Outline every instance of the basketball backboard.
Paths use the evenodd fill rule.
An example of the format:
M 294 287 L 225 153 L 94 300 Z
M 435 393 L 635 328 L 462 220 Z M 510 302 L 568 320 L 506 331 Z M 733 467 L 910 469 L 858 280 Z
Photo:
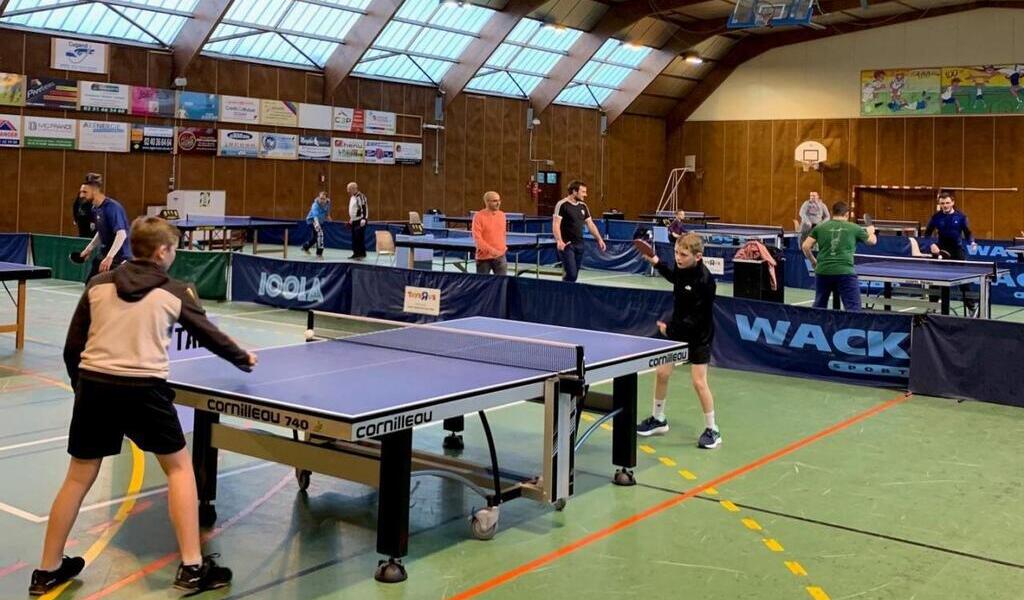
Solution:
M 734 10 L 727 23 L 728 29 L 740 29 L 769 27 L 791 25 L 810 25 L 813 11 L 814 0 L 737 0 Z

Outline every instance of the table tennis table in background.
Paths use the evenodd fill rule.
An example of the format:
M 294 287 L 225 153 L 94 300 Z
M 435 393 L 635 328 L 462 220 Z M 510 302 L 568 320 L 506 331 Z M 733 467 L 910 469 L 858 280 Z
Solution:
M 688 230 L 701 236 L 707 246 L 714 247 L 738 247 L 749 241 L 759 241 L 768 246 L 783 248 L 787 239 L 795 239 L 799 237 L 799 233 L 794 231 L 786 231 L 783 227 L 764 225 L 752 225 L 714 222 L 694 226 Z
M 296 221 L 244 216 L 210 216 L 190 215 L 185 218 L 168 221 L 185 234 L 187 248 L 192 250 L 196 242 L 194 232 L 201 231 L 206 232 L 205 239 L 198 242 L 212 249 L 218 245 L 223 249 L 240 249 L 246 242 L 245 236 L 231 238 L 229 231 L 240 231 L 251 235 L 253 254 L 258 254 L 258 236 L 260 231 L 270 229 L 283 231 L 283 250 L 273 250 L 274 253 L 280 252 L 287 259 L 289 229 L 296 225 Z M 219 236 L 212 235 L 219 231 Z
M 500 503 L 521 496 L 562 507 L 573 492 L 574 460 L 581 401 L 588 384 L 613 379 L 613 410 L 578 438 L 582 441 L 599 424 L 612 419 L 612 461 L 617 468 L 613 481 L 620 485 L 635 485 L 637 389 L 638 373 L 662 364 L 686 361 L 687 346 L 673 341 L 482 317 L 465 318 L 428 325 L 413 325 L 313 312 L 308 316 L 309 342 L 259 351 L 260 363 L 250 375 L 231 368 L 212 355 L 172 361 L 169 383 L 177 392 L 175 402 L 196 408 L 192 458 L 197 473 L 201 523 L 209 527 L 216 519 L 217 449 L 229 450 L 295 467 L 299 485 L 304 490 L 313 471 L 378 488 L 377 551 L 384 556 L 374 575 L 379 581 L 396 582 L 407 578 L 401 559 L 407 552 L 411 477 L 426 475 L 440 476 L 463 484 L 486 498 L 488 507 L 474 512 L 470 526 L 478 539 L 489 539 L 496 531 Z M 543 399 L 543 444 L 540 476 L 514 474 L 500 468 L 486 410 L 535 399 Z M 456 420 L 477 412 L 490 450 L 490 465 L 476 465 L 451 457 L 412 449 L 414 427 L 445 420 L 446 429 L 457 430 Z M 223 415 L 292 429 L 292 437 L 220 423 Z M 321 336 L 344 331 L 350 336 L 327 340 Z
M 933 308 L 937 299 L 941 314 L 946 315 L 950 314 L 951 291 L 953 287 L 975 285 L 979 287 L 978 296 L 979 318 L 989 318 L 991 313 L 990 284 L 1002 274 L 1008 273 L 1008 269 L 1000 269 L 994 262 L 942 260 L 916 257 L 901 257 L 866 255 L 855 255 L 855 271 L 861 281 L 883 283 L 883 303 L 885 310 L 891 310 L 894 305 L 900 304 L 912 307 Z M 911 298 L 894 298 L 896 291 L 902 296 L 914 296 Z M 837 298 L 832 301 L 835 308 Z M 974 292 L 965 292 L 972 296 Z
M 41 267 L 16 263 L 0 262 L 0 281 L 16 308 L 16 322 L 12 324 L 0 324 L 0 333 L 6 333 L 11 332 L 15 333 L 16 350 L 20 350 L 24 348 L 27 300 L 27 280 L 38 279 L 47 279 L 51 277 L 51 268 Z M 16 299 L 7 287 L 7 281 L 18 281 L 18 286 Z
M 545 224 L 550 225 L 552 222 L 552 216 L 526 215 L 522 213 L 506 213 L 506 224 L 508 232 L 526 233 L 535 227 L 543 228 Z M 442 215 L 438 216 L 439 220 L 443 221 L 448 225 L 460 225 L 467 229 L 471 228 L 473 217 L 473 212 L 468 216 L 448 216 Z
M 653 221 L 666 226 L 670 225 L 675 219 L 675 212 L 671 211 L 655 211 L 657 212 L 640 213 L 637 218 L 644 220 Z M 685 216 L 683 220 L 686 223 L 707 223 L 719 221 L 720 217 L 712 215 L 708 215 L 700 211 L 695 211 L 685 210 Z
M 457 252 L 465 255 L 464 261 L 453 261 L 454 266 L 463 272 L 468 272 L 468 265 L 472 263 L 475 252 L 475 242 L 473 237 L 464 234 L 456 237 L 451 236 L 438 238 L 427 235 L 414 236 L 408 235 L 397 235 L 395 241 L 395 246 L 409 248 L 407 268 L 415 268 L 415 249 L 426 249 L 442 252 L 442 272 L 446 266 L 447 252 Z M 556 248 L 556 243 L 551 234 L 531 233 L 508 233 L 506 237 L 507 253 L 514 255 L 515 275 L 521 275 L 519 254 L 524 251 L 535 251 L 535 268 L 532 270 L 537 277 L 541 275 L 540 250 Z
M 921 225 L 919 221 L 901 220 L 893 220 L 873 219 L 872 223 L 875 228 L 877 234 L 887 234 L 900 236 L 915 237 L 919 236 L 921 231 Z M 858 224 L 865 226 L 864 219 L 858 219 Z

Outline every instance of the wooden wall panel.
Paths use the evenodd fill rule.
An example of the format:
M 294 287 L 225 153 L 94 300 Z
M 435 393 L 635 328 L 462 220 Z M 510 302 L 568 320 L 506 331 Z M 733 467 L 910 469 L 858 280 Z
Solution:
M 148 85 L 148 50 L 142 48 L 112 45 L 110 49 L 110 73 L 106 80 L 117 83 L 143 86 Z
M 704 161 L 701 150 L 701 136 L 700 132 L 702 127 L 701 123 L 687 124 L 683 131 L 682 149 L 683 155 L 678 163 L 669 166 L 673 168 L 685 167 L 685 156 L 692 155 L 696 157 L 696 173 L 686 175 L 680 188 L 681 197 L 684 201 L 684 207 L 694 210 L 706 212 L 703 201 L 703 180 L 705 172 Z
M 64 167 L 64 153 L 44 150 L 21 150 L 21 169 L 18 218 L 18 230 L 22 231 L 55 234 L 60 233 L 61 219 L 64 212 L 70 217 L 72 195 L 65 196 L 65 189 L 62 175 Z
M 725 218 L 727 214 L 723 196 L 725 192 L 724 181 L 724 149 L 725 126 L 723 122 L 714 122 L 703 125 L 701 136 L 701 150 L 705 163 L 705 171 L 703 181 L 703 201 L 704 211 Z
M 935 179 L 935 130 L 936 118 L 907 118 L 906 123 L 906 131 L 905 186 L 930 186 Z M 901 218 L 926 223 L 935 210 L 934 198 L 929 194 L 907 192 L 903 194 Z
M 447 112 L 446 121 L 445 142 L 443 160 L 446 173 L 444 195 L 441 208 L 447 214 L 467 214 L 468 207 L 465 203 L 466 189 L 465 179 L 466 127 L 468 95 L 462 95 L 454 101 Z
M 873 185 L 878 184 L 877 171 L 877 153 L 878 119 L 859 119 L 851 122 L 851 166 L 850 173 L 851 185 Z M 859 206 L 855 206 L 854 210 L 859 214 L 868 213 L 877 215 L 876 202 L 877 194 L 870 192 L 861 192 L 859 196 Z
M 772 121 L 753 121 L 749 123 L 748 140 L 748 192 L 746 223 L 758 223 L 767 222 L 767 216 L 771 214 L 772 196 Z
M 771 191 L 772 195 L 771 208 L 768 224 L 792 228 L 792 221 L 798 210 L 796 194 L 796 170 L 793 159 L 793 152 L 798 143 L 799 121 L 777 121 L 772 123 L 772 170 Z
M 995 211 L 997 216 L 993 233 L 995 239 L 1010 239 L 1015 236 L 1019 236 L 1024 228 L 1024 186 L 1022 186 L 1022 174 L 1024 174 L 1024 153 L 1018 152 L 1019 141 L 1024 133 L 1024 119 L 1018 118 L 998 119 L 995 126 L 994 139 L 994 174 L 993 181 L 994 187 L 1019 187 L 1017 192 L 999 192 L 994 194 Z
M 4 48 L 0 53 L 0 71 L 11 73 L 26 73 L 24 62 L 25 58 L 25 36 L 20 32 L 12 30 L 0 29 L 0 48 Z
M 828 160 L 822 172 L 821 198 L 830 206 L 838 200 L 848 201 L 850 194 L 850 152 L 849 121 L 844 119 L 823 120 L 823 142 L 828 152 Z
M 249 210 L 245 204 L 246 192 L 246 178 L 247 160 L 239 158 L 225 158 L 216 160 L 213 176 L 213 189 L 226 191 L 226 214 L 237 215 L 264 216 L 257 212 Z
M 728 222 L 746 223 L 748 208 L 747 204 L 749 187 L 747 182 L 748 170 L 748 122 L 726 122 L 725 127 L 724 152 L 723 160 L 725 197 L 723 204 L 723 219 Z
M 217 88 L 218 93 L 226 95 L 243 96 L 249 95 L 249 65 L 245 63 L 238 63 L 235 68 L 227 68 L 226 66 L 218 69 Z M 232 127 L 238 124 L 231 124 Z
M 467 113 L 464 145 L 466 149 L 465 158 L 465 185 L 463 192 L 462 204 L 465 212 L 478 209 L 480 205 L 483 192 L 487 191 L 495 179 L 488 177 L 488 173 L 485 169 L 485 159 L 486 155 L 485 146 L 489 137 L 487 125 L 487 99 L 479 96 L 469 95 L 466 102 Z
M 991 117 L 977 117 L 965 121 L 964 144 L 964 186 L 969 187 L 994 187 L 994 136 L 995 120 Z M 960 194 L 957 203 L 968 217 L 974 234 L 979 238 L 991 238 L 994 230 L 995 218 L 994 204 L 995 194 L 990 191 L 965 191 Z
M 0 231 L 7 232 L 18 230 L 18 223 L 19 203 L 21 187 L 21 162 L 23 154 L 30 151 L 4 149 L 0 155 L 0 181 L 4 182 L 5 193 L 0 194 Z M 0 44 L 4 40 L 0 36 Z
M 275 168 L 274 212 L 270 214 L 277 218 L 299 218 L 305 216 L 309 200 L 303 193 L 303 164 L 299 161 L 265 161 L 273 164 Z

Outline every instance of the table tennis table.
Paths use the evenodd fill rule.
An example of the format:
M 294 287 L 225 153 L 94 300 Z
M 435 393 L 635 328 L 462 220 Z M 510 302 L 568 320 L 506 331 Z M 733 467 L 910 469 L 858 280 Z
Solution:
M 16 322 L 12 324 L 0 324 L 0 333 L 15 332 L 16 349 L 20 350 L 24 348 L 27 300 L 27 281 L 34 279 L 47 279 L 51 277 L 51 268 L 8 262 L 0 262 L 0 280 L 16 308 Z M 16 300 L 7 287 L 7 281 L 18 281 Z
M 227 249 L 232 246 L 232 241 L 229 235 L 229 231 L 241 231 L 252 234 L 253 254 L 258 254 L 258 235 L 261 230 L 274 229 L 283 231 L 283 248 L 281 252 L 286 259 L 289 241 L 289 229 L 296 225 L 296 221 L 283 220 L 248 216 L 211 216 L 189 215 L 187 218 L 168 221 L 185 234 L 188 249 L 193 249 L 195 242 L 195 232 L 200 231 L 206 232 L 205 240 L 199 242 L 204 243 L 211 249 L 218 245 L 223 249 Z M 234 247 L 244 247 L 245 237 L 236 240 Z M 212 233 L 220 232 L 219 239 Z
M 425 235 L 420 236 L 402 235 L 396 236 L 395 243 L 397 247 L 409 248 L 407 267 L 414 268 L 416 249 L 425 249 L 442 252 L 442 271 L 446 268 L 447 252 L 456 252 L 465 255 L 465 260 L 452 262 L 461 272 L 468 272 L 468 267 L 475 252 L 475 242 L 472 236 L 466 235 L 455 237 L 450 236 L 438 238 Z M 541 273 L 540 250 L 557 247 L 554 238 L 549 234 L 508 233 L 506 237 L 507 253 L 515 255 L 515 275 L 521 275 L 520 268 L 519 254 L 524 251 L 535 251 L 535 267 L 532 271 L 538 278 Z
M 639 213 L 638 218 L 642 220 L 652 221 L 667 226 L 671 224 L 675 219 L 675 212 L 671 211 L 656 211 L 658 212 Z M 705 223 L 716 222 L 720 220 L 720 216 L 708 215 L 700 211 L 692 211 L 686 210 L 683 221 L 687 223 Z
M 883 283 L 884 310 L 892 310 L 893 304 L 922 305 L 927 307 L 934 304 L 932 298 L 937 289 L 941 315 L 950 315 L 951 288 L 978 284 L 979 318 L 989 318 L 991 313 L 991 299 L 990 288 L 992 281 L 1009 270 L 997 268 L 996 262 L 937 260 L 929 258 L 864 255 L 855 255 L 855 268 L 858 278 L 863 281 Z M 921 296 L 923 300 L 912 300 L 893 298 L 894 291 L 897 287 L 916 295 Z
M 313 471 L 378 488 L 377 551 L 384 556 L 374 575 L 381 582 L 397 582 L 407 578 L 401 559 L 407 554 L 411 477 L 433 475 L 461 483 L 485 497 L 488 505 L 472 514 L 473 535 L 488 540 L 496 531 L 500 503 L 522 496 L 562 508 L 573 492 L 574 449 L 601 423 L 612 420 L 612 462 L 618 468 L 612 480 L 619 485 L 634 485 L 638 373 L 663 364 L 687 361 L 687 345 L 666 340 L 483 317 L 473 317 L 417 326 L 362 318 L 371 326 L 384 323 L 394 328 L 335 339 L 321 339 L 316 321 L 327 321 L 326 331 L 340 315 L 311 311 L 308 315 L 308 342 L 260 350 L 260 363 L 251 374 L 227 367 L 219 357 L 207 356 L 172 361 L 168 383 L 176 390 L 175 402 L 196 408 L 192 456 L 197 475 L 201 523 L 207 527 L 216 521 L 217 449 L 224 449 L 295 467 L 299 486 L 304 490 Z M 485 410 L 537 399 L 543 400 L 543 444 L 540 476 L 512 474 L 500 468 Z M 416 426 L 457 419 L 477 412 L 490 450 L 490 465 L 477 465 L 448 456 L 413 449 L 413 431 Z M 613 410 L 579 436 L 580 403 L 588 384 L 613 379 Z M 291 436 L 221 423 L 222 415 L 291 429 Z
M 901 220 L 890 220 L 874 219 L 872 223 L 875 228 L 876 233 L 900 236 L 915 237 L 920 235 L 921 225 L 919 221 Z M 865 226 L 864 219 L 858 219 L 858 224 Z
M 785 245 L 786 239 L 795 239 L 799 237 L 799 233 L 794 231 L 785 231 L 783 227 L 760 225 L 752 225 L 714 222 L 694 226 L 688 230 L 701 236 L 707 246 L 716 247 L 727 247 L 740 246 L 751 240 L 760 241 L 766 245 L 781 248 Z
M 550 225 L 552 222 L 552 216 L 547 216 L 527 215 L 519 213 L 506 213 L 506 224 L 507 230 L 511 232 L 526 233 L 530 224 Z M 449 225 L 460 225 L 467 229 L 471 227 L 473 218 L 472 214 L 469 216 L 449 216 L 441 215 L 437 218 Z

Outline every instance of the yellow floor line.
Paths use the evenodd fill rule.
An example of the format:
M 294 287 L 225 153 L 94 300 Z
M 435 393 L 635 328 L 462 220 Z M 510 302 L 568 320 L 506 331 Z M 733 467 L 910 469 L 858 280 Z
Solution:
M 816 586 L 811 586 L 806 588 L 809 595 L 815 600 L 830 600 L 830 596 L 821 588 Z
M 784 548 L 782 546 L 777 540 L 770 538 L 766 538 L 762 540 L 769 549 L 774 552 L 783 552 Z
M 88 549 L 83 556 L 87 567 L 104 551 L 134 508 L 136 501 L 135 495 L 141 490 L 145 469 L 145 454 L 133 443 L 129 441 L 132 458 L 132 472 L 125 498 L 114 518 L 110 527 L 106 529 L 103 533 Z M 60 595 L 74 580 L 70 580 L 41 597 L 41 600 L 52 600 Z
M 688 480 L 696 480 L 697 476 L 691 472 L 687 470 L 683 469 L 685 470 L 680 470 L 679 473 L 682 477 Z
M 667 457 L 661 456 L 663 457 L 659 457 L 659 461 L 666 466 L 670 467 L 674 467 L 677 463 L 672 459 Z
M 721 500 L 720 503 L 722 507 L 731 512 L 740 512 L 740 509 L 732 502 L 728 500 Z
M 785 561 L 786 567 L 790 570 L 793 575 L 800 576 L 807 576 L 807 572 L 799 562 L 795 561 Z
M 711 495 L 713 496 L 718 495 L 718 490 L 714 487 L 709 487 L 704 490 L 706 494 Z
M 741 521 L 747 528 L 756 531 L 761 531 L 762 527 L 757 521 L 751 518 L 745 518 Z
M 644 444 L 638 446 L 639 449 L 645 453 L 649 454 L 653 454 L 656 452 L 654 448 L 648 445 Z

